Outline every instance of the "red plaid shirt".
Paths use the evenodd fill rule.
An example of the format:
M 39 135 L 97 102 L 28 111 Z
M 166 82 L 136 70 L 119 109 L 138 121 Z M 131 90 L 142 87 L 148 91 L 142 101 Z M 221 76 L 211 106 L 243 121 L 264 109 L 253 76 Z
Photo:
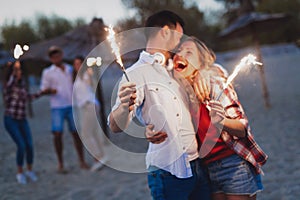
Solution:
M 225 110 L 225 114 L 227 118 L 233 119 L 237 119 L 242 122 L 245 127 L 247 131 L 246 137 L 240 138 L 230 135 L 227 131 L 222 131 L 221 136 L 225 143 L 232 149 L 240 156 L 252 164 L 256 169 L 257 173 L 263 173 L 260 166 L 264 165 L 268 157 L 259 146 L 254 139 L 249 125 L 248 120 L 242 107 L 238 99 L 238 97 L 231 83 L 224 91 L 219 100 L 223 106 Z M 211 99 L 216 99 L 218 95 L 223 89 L 223 85 L 226 81 L 226 77 L 223 72 L 219 72 L 221 76 L 217 77 L 212 81 L 211 90 Z
M 24 84 L 17 81 L 12 76 L 6 85 L 3 90 L 3 95 L 5 107 L 5 116 L 9 116 L 13 118 L 18 120 L 27 118 L 26 117 L 26 104 L 28 100 L 33 100 L 37 98 L 42 94 L 38 93 L 34 94 L 29 94 L 26 89 Z

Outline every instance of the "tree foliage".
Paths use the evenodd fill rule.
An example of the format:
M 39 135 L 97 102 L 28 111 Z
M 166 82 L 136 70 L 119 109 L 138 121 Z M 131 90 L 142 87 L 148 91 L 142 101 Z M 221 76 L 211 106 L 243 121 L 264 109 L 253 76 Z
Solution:
M 2 32 L 1 32 L 4 42 L 3 41 L 3 46 L 5 49 L 9 49 L 13 47 L 14 46 L 16 42 L 24 44 L 27 44 L 35 42 L 39 40 L 38 36 L 33 27 L 31 23 L 27 21 L 23 21 L 18 25 L 14 23 L 5 25 L 2 28 Z
M 288 22 L 278 27 L 273 31 L 271 35 L 264 35 L 263 38 L 266 42 L 266 43 L 283 42 L 292 42 L 300 39 L 300 1 L 298 0 L 284 0 L 280 1 L 270 0 L 265 0 L 258 4 L 257 7 L 257 11 L 271 13 L 283 13 L 287 14 L 290 18 Z
M 1 33 L 3 40 L 3 44 L 4 48 L 8 50 L 13 48 L 16 43 L 25 44 L 29 44 L 40 41 L 52 38 L 63 34 L 73 29 L 74 28 L 85 24 L 85 21 L 82 19 L 76 19 L 75 21 L 71 21 L 65 18 L 54 15 L 49 17 L 44 15 L 38 15 L 34 21 L 24 20 L 17 24 L 14 22 L 5 24 L 1 28 Z
M 49 18 L 45 16 L 39 16 L 37 19 L 37 32 L 39 33 L 39 37 L 42 39 L 46 39 L 54 37 L 58 35 L 60 35 L 70 30 L 71 30 L 72 27 L 71 22 L 63 18 L 55 16 L 50 18 Z
M 228 25 L 234 21 L 235 19 L 244 14 L 247 13 L 254 11 L 255 11 L 255 5 L 262 0 L 215 0 L 224 3 L 225 7 L 225 11 L 223 15 L 223 23 L 227 25 Z
M 291 18 L 287 23 L 276 28 L 270 32 L 266 33 L 260 34 L 260 39 L 261 43 L 292 42 L 300 39 L 300 0 L 215 0 L 224 4 L 224 10 L 215 11 L 217 15 L 208 15 L 199 10 L 201 6 L 201 1 L 191 0 L 193 1 L 175 0 L 153 0 L 149 1 L 141 0 L 121 0 L 127 8 L 136 11 L 133 17 L 118 21 L 117 27 L 121 30 L 126 30 L 143 26 L 143 24 L 148 16 L 161 10 L 167 9 L 173 11 L 182 17 L 185 22 L 185 33 L 188 35 L 193 35 L 204 41 L 207 45 L 217 51 L 249 45 L 251 44 L 251 39 L 246 37 L 242 39 L 240 38 L 234 42 L 229 42 L 226 44 L 220 41 L 217 34 L 242 14 L 253 11 L 268 13 L 287 13 Z M 29 44 L 59 36 L 76 27 L 86 24 L 83 19 L 78 19 L 71 21 L 65 18 L 54 15 L 52 16 L 47 16 L 40 14 L 35 17 L 34 20 L 24 20 L 17 24 L 16 22 L 7 23 L 1 27 L 0 33 L 2 37 L 3 45 L 5 49 L 12 49 L 16 42 L 23 44 Z M 215 18 L 216 23 L 212 24 L 208 23 L 211 18 Z
M 147 18 L 147 17 L 156 12 L 167 9 L 176 13 L 184 19 L 185 25 L 184 29 L 186 34 L 195 36 L 212 46 L 213 45 L 212 38 L 216 37 L 218 29 L 216 25 L 212 26 L 207 25 L 204 17 L 204 13 L 199 10 L 195 2 L 185 3 L 188 1 L 178 0 L 153 0 L 149 1 L 139 0 L 122 0 L 123 4 L 129 9 L 133 9 L 136 11 L 136 15 L 134 17 L 119 21 L 118 25 L 123 29 L 121 30 L 127 30 L 132 28 L 141 27 Z

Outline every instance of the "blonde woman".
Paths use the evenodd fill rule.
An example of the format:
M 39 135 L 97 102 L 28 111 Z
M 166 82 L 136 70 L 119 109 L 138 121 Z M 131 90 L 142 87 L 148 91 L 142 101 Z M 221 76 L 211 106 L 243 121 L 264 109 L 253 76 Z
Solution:
M 214 64 L 216 59 L 215 55 L 205 44 L 194 37 L 188 37 L 180 46 L 174 58 L 175 66 L 175 70 L 187 79 L 193 88 L 200 103 L 199 110 L 191 110 L 194 122 L 199 122 L 197 134 L 201 147 L 200 154 L 209 171 L 209 175 L 211 180 L 212 194 L 213 199 L 218 200 L 236 200 L 248 200 L 256 199 L 256 194 L 263 189 L 260 174 L 262 173 L 261 166 L 266 162 L 267 156 L 261 149 L 254 140 L 244 111 L 239 101 L 236 93 L 232 85 L 225 89 L 218 101 L 214 100 L 222 90 L 227 77 L 227 72 L 219 65 Z
M 187 80 L 185 86 L 186 90 L 190 97 L 190 112 L 195 125 L 200 149 L 199 154 L 203 162 L 207 167 L 210 179 L 213 200 L 255 200 L 257 193 L 263 189 L 260 173 L 262 173 L 261 166 L 267 161 L 267 156 L 261 149 L 254 140 L 244 111 L 239 101 L 236 93 L 232 85 L 225 89 L 218 101 L 216 99 L 218 95 L 223 89 L 223 85 L 226 81 L 227 76 L 227 72 L 222 66 L 215 64 L 216 56 L 205 44 L 194 37 L 188 37 L 180 45 L 173 59 L 176 73 L 179 80 L 183 77 Z M 148 127 L 146 130 L 146 135 L 157 134 Z

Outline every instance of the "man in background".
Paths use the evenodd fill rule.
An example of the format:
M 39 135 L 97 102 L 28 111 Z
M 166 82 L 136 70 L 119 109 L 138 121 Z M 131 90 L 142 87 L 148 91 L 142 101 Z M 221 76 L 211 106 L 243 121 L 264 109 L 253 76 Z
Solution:
M 88 166 L 84 159 L 83 145 L 77 132 L 76 129 L 73 117 L 72 108 L 72 94 L 73 84 L 72 77 L 73 67 L 63 62 L 63 53 L 62 49 L 56 46 L 51 46 L 48 51 L 48 55 L 52 64 L 52 65 L 45 69 L 42 74 L 41 87 L 40 85 L 41 90 L 48 88 L 54 89 L 55 93 L 51 95 L 50 103 L 51 111 L 52 128 L 53 138 L 54 145 L 58 161 L 58 173 L 65 173 L 67 172 L 64 167 L 63 156 L 63 144 L 62 137 L 64 124 L 64 120 L 66 120 L 68 124 L 69 130 L 73 138 L 74 143 L 79 159 L 80 167 L 87 170 Z

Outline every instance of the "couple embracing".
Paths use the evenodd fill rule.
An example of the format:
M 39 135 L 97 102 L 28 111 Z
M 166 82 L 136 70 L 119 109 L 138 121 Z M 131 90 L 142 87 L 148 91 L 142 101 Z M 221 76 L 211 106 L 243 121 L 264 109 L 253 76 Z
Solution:
M 180 17 L 171 11 L 161 11 L 149 17 L 145 23 L 147 43 L 145 51 L 141 52 L 139 59 L 134 65 L 127 69 L 130 83 L 123 77 L 119 85 L 118 97 L 109 117 L 109 126 L 113 132 L 121 132 L 127 128 L 134 116 L 146 127 L 145 135 L 149 143 L 146 159 L 146 163 L 148 170 L 148 183 L 153 199 L 170 199 L 174 200 L 197 199 L 246 199 L 256 199 L 256 194 L 263 189 L 260 176 L 262 172 L 261 167 L 266 161 L 267 157 L 254 140 L 245 114 L 234 89 L 231 84 L 223 91 L 223 85 L 226 81 L 227 73 L 223 68 L 215 63 L 215 55 L 204 43 L 193 37 L 182 38 L 184 23 Z M 217 96 L 222 90 L 223 92 L 218 100 Z M 147 27 L 157 27 L 157 29 L 147 29 Z

